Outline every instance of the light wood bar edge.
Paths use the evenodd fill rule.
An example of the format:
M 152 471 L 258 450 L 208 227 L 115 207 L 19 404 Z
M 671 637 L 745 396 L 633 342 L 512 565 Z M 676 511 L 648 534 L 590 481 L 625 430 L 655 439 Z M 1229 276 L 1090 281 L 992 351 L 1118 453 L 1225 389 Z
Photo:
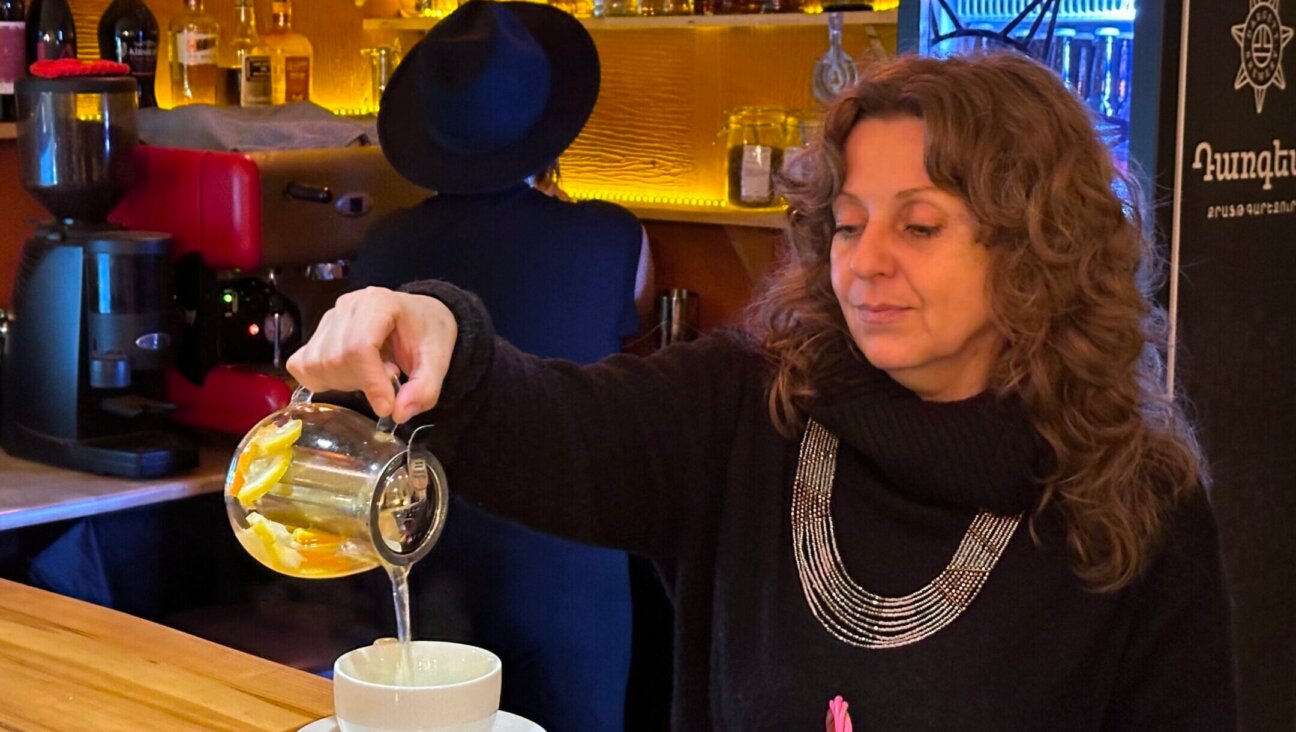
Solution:
M 0 451 L 0 531 L 99 514 L 193 496 L 221 491 L 233 446 L 227 448 L 205 447 L 200 451 L 199 467 L 185 474 L 165 478 L 139 481 L 86 474 L 20 459 Z
M 112 732 L 215 730 L 234 732 L 290 732 L 332 713 L 331 684 L 326 679 L 252 656 L 122 613 L 0 579 L 0 685 L 0 729 L 33 732 L 85 731 Z

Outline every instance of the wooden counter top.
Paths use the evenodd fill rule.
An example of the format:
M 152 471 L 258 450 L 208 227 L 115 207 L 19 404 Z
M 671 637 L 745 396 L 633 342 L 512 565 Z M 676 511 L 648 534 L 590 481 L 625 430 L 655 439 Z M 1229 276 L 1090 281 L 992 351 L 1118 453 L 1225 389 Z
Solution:
M 236 732 L 290 732 L 332 713 L 331 683 L 320 677 L 267 661 L 122 613 L 0 579 L 0 729 L 27 732 L 119 732 L 209 730 Z
M 198 468 L 186 474 L 164 478 L 139 481 L 93 475 L 19 459 L 0 451 L 0 530 L 4 530 L 99 514 L 222 490 L 233 447 L 227 448 L 203 447 Z

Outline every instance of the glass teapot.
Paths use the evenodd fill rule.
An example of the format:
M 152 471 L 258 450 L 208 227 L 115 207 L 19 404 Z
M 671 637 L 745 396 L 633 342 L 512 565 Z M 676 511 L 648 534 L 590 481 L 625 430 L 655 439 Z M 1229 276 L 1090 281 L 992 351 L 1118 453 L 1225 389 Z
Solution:
M 395 423 L 388 417 L 376 423 L 358 412 L 339 406 L 313 402 L 311 392 L 299 387 L 286 407 L 265 418 L 241 440 L 227 474 L 224 494 L 228 516 L 237 539 L 250 554 L 267 567 L 288 575 L 307 578 L 332 578 L 358 573 L 378 566 L 407 567 L 427 554 L 443 530 L 448 508 L 447 478 L 439 461 L 418 441 L 419 427 L 406 444 L 395 433 Z

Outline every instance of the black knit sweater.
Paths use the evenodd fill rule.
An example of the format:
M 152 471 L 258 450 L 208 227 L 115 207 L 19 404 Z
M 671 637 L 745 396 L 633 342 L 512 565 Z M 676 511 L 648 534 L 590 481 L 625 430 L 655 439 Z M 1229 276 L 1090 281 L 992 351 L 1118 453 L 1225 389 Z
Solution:
M 850 704 L 855 730 L 1228 730 L 1236 727 L 1228 605 L 1213 518 L 1202 494 L 1185 501 L 1170 515 L 1164 541 L 1144 578 L 1118 593 L 1090 592 L 1067 567 L 1059 520 L 1048 511 L 1036 521 L 1037 545 L 1023 522 L 972 606 L 948 627 L 914 645 L 871 651 L 843 644 L 826 631 L 809 611 L 793 558 L 790 507 L 799 443 L 778 435 L 769 418 L 764 394 L 769 367 L 741 335 L 721 334 L 666 349 L 646 359 L 617 355 L 589 368 L 529 357 L 496 338 L 477 299 L 440 282 L 420 282 L 406 289 L 440 298 L 454 311 L 461 331 L 440 406 L 421 419 L 437 423 L 432 449 L 446 462 L 452 490 L 490 510 L 553 534 L 640 553 L 655 561 L 674 601 L 676 626 L 673 729 L 682 732 L 713 730 L 822 730 L 828 701 L 840 693 Z M 811 414 L 841 439 L 831 509 L 843 562 L 855 582 L 878 594 L 903 595 L 920 588 L 944 568 L 976 511 L 1028 512 L 1038 501 L 1037 475 L 1045 452 L 1021 414 L 985 395 L 954 403 L 925 403 L 880 372 L 847 354 L 822 369 Z

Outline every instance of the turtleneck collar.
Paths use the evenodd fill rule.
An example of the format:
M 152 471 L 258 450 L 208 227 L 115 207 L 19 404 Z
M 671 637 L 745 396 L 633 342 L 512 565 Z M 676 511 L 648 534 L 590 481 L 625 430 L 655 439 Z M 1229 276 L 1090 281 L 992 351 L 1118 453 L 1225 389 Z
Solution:
M 871 364 L 844 342 L 828 353 L 812 376 L 818 394 L 805 404 L 809 415 L 874 463 L 898 490 L 918 499 L 1004 513 L 1016 513 L 1033 509 L 1041 493 L 1036 478 L 1042 475 L 1048 452 L 1045 444 L 1030 425 L 1022 403 L 1013 399 L 999 399 L 987 392 L 964 400 L 949 402 L 926 402 Z

